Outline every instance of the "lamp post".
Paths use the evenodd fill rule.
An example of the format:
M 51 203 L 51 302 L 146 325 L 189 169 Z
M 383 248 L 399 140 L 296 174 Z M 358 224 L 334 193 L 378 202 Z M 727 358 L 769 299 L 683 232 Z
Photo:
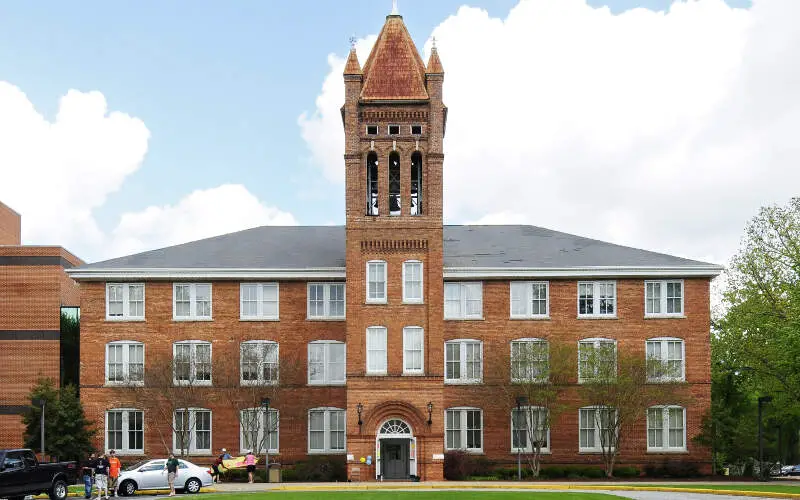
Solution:
M 517 437 L 518 458 L 517 462 L 518 468 L 518 481 L 521 481 L 522 477 L 521 468 L 521 456 L 522 446 L 520 437 L 520 429 L 518 428 L 516 433 Z M 522 410 L 522 406 L 528 404 L 528 398 L 524 396 L 518 396 L 516 399 L 516 403 L 518 424 L 519 426 L 519 417 Z M 526 422 L 527 425 L 527 419 Z
M 356 406 L 356 410 L 358 415 L 358 419 L 359 433 L 361 433 L 361 430 L 363 423 L 362 419 L 363 405 L 361 402 L 358 402 Z
M 432 424 L 432 419 L 433 403 L 428 401 L 427 406 L 428 416 L 427 425 L 430 427 Z
M 269 414 L 270 402 L 270 397 L 266 397 L 261 399 L 261 404 L 265 411 L 265 458 L 266 478 L 266 482 L 270 483 L 269 474 L 269 456 L 270 434 Z
M 773 400 L 773 396 L 762 396 L 758 398 L 758 436 L 759 458 L 759 474 L 761 481 L 766 479 L 764 472 L 763 443 L 762 411 L 763 405 L 769 403 Z
M 44 462 L 45 456 L 45 414 L 46 398 L 35 398 L 31 400 L 33 405 L 41 407 L 40 421 L 40 425 L 41 451 L 41 461 Z

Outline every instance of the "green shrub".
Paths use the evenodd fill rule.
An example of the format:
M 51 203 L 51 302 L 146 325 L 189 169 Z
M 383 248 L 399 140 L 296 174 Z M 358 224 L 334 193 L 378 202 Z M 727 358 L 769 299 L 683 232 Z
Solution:
M 484 477 L 495 475 L 493 469 L 495 464 L 484 456 L 475 456 L 460 450 L 446 452 L 444 463 L 444 477 L 448 480 L 464 480 L 471 476 Z
M 493 471 L 493 475 L 497 476 L 501 480 L 507 480 L 516 479 L 517 475 L 517 471 L 516 468 L 498 468 Z
M 540 477 L 544 479 L 555 479 L 562 478 L 566 477 L 567 473 L 565 467 L 555 466 L 550 466 L 548 467 L 542 467 L 540 470 Z
M 640 470 L 635 467 L 616 467 L 613 472 L 614 477 L 623 478 L 635 478 L 640 476 Z
M 696 477 L 700 476 L 698 467 L 695 463 L 676 460 L 665 460 L 660 466 L 655 464 L 648 464 L 645 468 L 645 474 L 649 477 L 682 478 Z
M 287 469 L 281 469 L 281 478 L 283 482 L 294 482 L 298 481 L 296 471 L 293 469 Z
M 305 460 L 296 461 L 294 468 L 295 481 L 306 482 L 322 482 L 347 481 L 345 457 L 333 455 L 331 456 L 319 455 L 321 456 L 312 456 Z

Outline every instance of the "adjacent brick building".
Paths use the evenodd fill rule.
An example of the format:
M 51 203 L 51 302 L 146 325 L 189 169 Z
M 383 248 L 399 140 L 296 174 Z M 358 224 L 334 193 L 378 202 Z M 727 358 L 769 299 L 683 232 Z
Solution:
M 22 447 L 24 429 L 20 415 L 30 407 L 29 392 L 39 378 L 52 378 L 57 385 L 60 381 L 60 315 L 62 306 L 78 307 L 80 299 L 78 284 L 66 275 L 65 270 L 84 263 L 62 247 L 21 245 L 21 216 L 0 202 L 0 383 L 3 389 L 0 393 L 0 448 Z
M 441 480 L 445 450 L 462 449 L 499 461 L 514 461 L 522 441 L 512 441 L 512 408 L 502 395 L 515 353 L 556 343 L 589 350 L 605 346 L 670 362 L 672 379 L 685 381 L 693 403 L 684 407 L 665 401 L 653 408 L 622 449 L 620 463 L 641 464 L 675 456 L 705 466 L 711 453 L 691 442 L 710 403 L 709 282 L 721 270 L 720 266 L 616 245 L 531 226 L 444 226 L 442 218 L 443 145 L 448 110 L 443 102 L 444 68 L 434 47 L 425 65 L 400 16 L 390 14 L 363 68 L 352 49 L 344 73 L 346 93 L 341 115 L 345 131 L 346 219 L 345 227 L 263 227 L 84 266 L 69 271 L 82 285 L 81 395 L 90 418 L 105 423 L 105 433 L 96 444 L 133 456 L 164 455 L 169 448 L 186 448 L 202 462 L 224 447 L 240 453 L 265 441 L 261 399 L 269 397 L 269 449 L 279 462 L 290 463 L 313 454 L 345 455 L 350 476 L 360 479 L 420 477 Z M 577 397 L 578 369 L 565 402 L 570 406 L 550 427 L 545 463 L 599 463 L 595 412 Z

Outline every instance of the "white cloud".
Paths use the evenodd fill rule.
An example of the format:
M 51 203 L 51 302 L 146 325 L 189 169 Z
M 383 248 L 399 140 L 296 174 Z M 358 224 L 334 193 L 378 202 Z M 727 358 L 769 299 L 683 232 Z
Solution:
M 297 223 L 292 214 L 264 205 L 242 185 L 223 185 L 216 188 L 195 191 L 182 199 L 177 204 L 160 207 L 152 206 L 140 212 L 123 214 L 118 225 L 113 232 L 113 255 L 125 255 L 153 248 L 172 245 L 262 225 L 293 225 Z
M 800 3 L 795 0 L 756 0 L 752 9 L 733 9 L 722 0 L 677 1 L 664 13 L 639 8 L 615 15 L 605 8 L 591 8 L 582 0 L 522 0 L 504 19 L 492 18 L 484 10 L 463 7 L 433 30 L 446 73 L 444 95 L 449 112 L 445 152 L 445 216 L 448 222 L 527 223 L 631 245 L 724 263 L 736 249 L 744 224 L 762 204 L 785 203 L 800 184 L 800 143 L 795 136 L 800 127 L 800 65 L 800 34 L 793 21 L 800 18 Z M 341 122 L 338 111 L 343 101 L 343 57 L 329 56 L 331 66 L 313 115 L 299 120 L 313 158 L 330 179 L 341 181 L 343 175 Z M 363 65 L 368 47 L 358 54 Z
M 121 187 L 128 176 L 140 168 L 147 151 L 149 131 L 140 119 L 118 112 L 109 112 L 105 98 L 101 93 L 70 90 L 61 100 L 56 118 L 52 123 L 40 114 L 20 89 L 6 82 L 0 82 L 0 199 L 22 215 L 23 243 L 61 245 L 89 261 L 180 243 L 259 225 L 296 223 L 292 215 L 265 205 L 241 185 L 227 185 L 193 192 L 173 205 L 149 207 L 140 212 L 123 214 L 114 230 L 106 231 L 99 227 L 93 215 L 96 210 L 105 209 L 106 198 Z

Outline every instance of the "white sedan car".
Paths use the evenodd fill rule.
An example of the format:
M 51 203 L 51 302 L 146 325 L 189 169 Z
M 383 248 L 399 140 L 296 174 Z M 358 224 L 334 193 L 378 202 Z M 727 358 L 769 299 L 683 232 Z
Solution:
M 165 469 L 166 458 L 140 462 L 127 468 L 120 473 L 118 484 L 118 494 L 122 496 L 131 496 L 138 490 L 169 489 L 167 473 Z M 176 489 L 191 493 L 198 493 L 202 486 L 208 486 L 212 484 L 212 477 L 209 469 L 195 465 L 187 461 L 179 459 L 178 473 L 175 482 Z

